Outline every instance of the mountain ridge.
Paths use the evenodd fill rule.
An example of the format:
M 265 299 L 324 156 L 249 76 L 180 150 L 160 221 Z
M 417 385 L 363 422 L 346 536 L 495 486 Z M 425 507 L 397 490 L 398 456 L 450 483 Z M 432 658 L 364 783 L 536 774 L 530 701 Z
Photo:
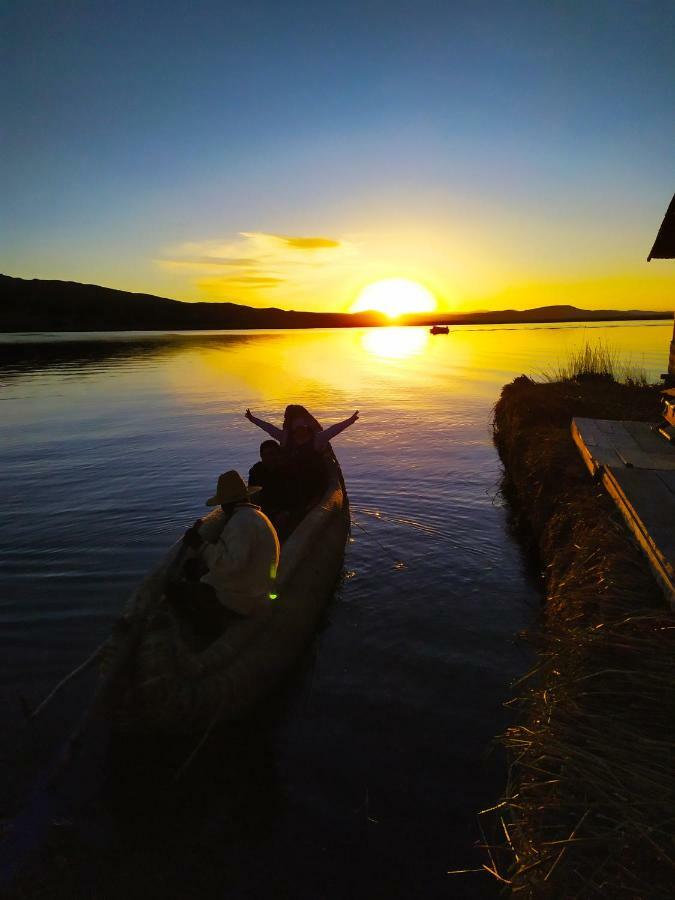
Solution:
M 67 331 L 212 330 L 274 328 L 288 329 L 312 327 L 367 327 L 389 325 L 392 321 L 385 315 L 375 311 L 357 313 L 307 312 L 269 307 L 261 308 L 228 302 L 190 302 L 77 282 L 19 278 L 0 274 L 0 332 Z M 406 314 L 395 322 L 403 325 L 536 323 L 598 321 L 618 321 L 640 319 L 672 319 L 671 312 L 636 310 L 585 310 L 566 303 L 523 310 L 507 310 L 458 313 Z

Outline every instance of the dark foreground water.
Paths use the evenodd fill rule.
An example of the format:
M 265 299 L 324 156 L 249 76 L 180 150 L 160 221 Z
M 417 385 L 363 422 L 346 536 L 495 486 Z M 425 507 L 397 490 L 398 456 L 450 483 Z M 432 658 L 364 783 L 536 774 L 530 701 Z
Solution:
M 653 377 L 665 368 L 671 324 L 613 326 L 464 328 L 433 338 L 423 329 L 399 329 L 167 335 L 5 336 L 1 345 L 0 490 L 3 499 L 0 664 L 5 817 L 14 811 L 27 782 L 75 719 L 88 685 L 69 691 L 31 733 L 22 722 L 20 697 L 32 704 L 104 638 L 130 590 L 203 508 L 221 470 L 248 471 L 263 435 L 243 418 L 244 408 L 279 424 L 285 404 L 300 401 L 328 425 L 359 409 L 362 419 L 333 442 L 349 488 L 354 523 L 342 579 L 318 637 L 283 690 L 250 721 L 216 734 L 179 782 L 172 775 L 192 747 L 135 745 L 115 748 L 102 798 L 76 828 L 77 814 L 62 814 L 41 895 L 90 896 L 264 898 L 491 897 L 497 889 L 487 874 L 447 875 L 449 869 L 479 867 L 485 860 L 476 813 L 497 801 L 505 781 L 504 761 L 492 738 L 508 725 L 509 684 L 527 668 L 528 650 L 517 634 L 537 619 L 537 583 L 527 573 L 498 491 L 501 469 L 490 436 L 491 409 L 503 384 L 519 373 L 552 369 L 583 341 L 602 339 Z M 85 794 L 87 772 L 78 775 Z

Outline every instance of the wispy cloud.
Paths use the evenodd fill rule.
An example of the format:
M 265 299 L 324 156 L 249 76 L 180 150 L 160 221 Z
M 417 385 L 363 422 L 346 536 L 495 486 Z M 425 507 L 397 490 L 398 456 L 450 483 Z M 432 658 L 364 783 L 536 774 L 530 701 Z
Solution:
M 219 279 L 222 284 L 228 283 L 234 285 L 239 284 L 254 285 L 262 287 L 272 287 L 284 282 L 287 279 L 271 276 L 262 276 L 255 275 L 251 276 L 245 275 L 233 275 L 223 277 Z
M 249 304 L 258 300 L 267 303 L 270 289 L 277 288 L 283 284 L 283 280 L 271 277 L 241 277 L 218 276 L 198 278 L 194 285 L 198 292 L 200 300 L 242 302 Z
M 184 257 L 185 258 L 158 257 L 156 261 L 163 266 L 175 268 L 201 268 L 206 267 L 233 268 L 243 268 L 252 267 L 256 265 L 258 261 L 253 258 L 232 258 L 202 255 L 204 256 Z
M 283 246 L 297 250 L 310 250 L 336 248 L 341 246 L 342 242 L 334 239 L 323 237 L 311 237 L 289 236 L 256 232 L 250 233 L 241 233 L 246 237 L 262 239 L 268 239 L 277 242 Z
M 357 251 L 354 245 L 348 241 L 324 236 L 299 236 L 260 232 L 242 232 L 231 240 L 208 240 L 187 242 L 169 249 L 156 260 L 157 264 L 191 279 L 193 287 L 213 299 L 227 299 L 265 302 L 265 291 L 276 289 L 283 284 L 296 294 L 311 290 L 333 277 Z

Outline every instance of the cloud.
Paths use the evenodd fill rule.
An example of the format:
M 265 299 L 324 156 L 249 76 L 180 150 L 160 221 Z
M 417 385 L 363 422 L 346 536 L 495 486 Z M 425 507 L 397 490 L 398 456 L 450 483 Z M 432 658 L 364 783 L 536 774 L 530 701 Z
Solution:
M 242 284 L 262 286 L 273 286 L 285 282 L 286 279 L 272 276 L 256 276 L 258 275 L 248 276 L 244 275 L 240 276 L 234 275 L 218 279 L 222 284 Z
M 168 267 L 196 267 L 201 268 L 214 266 L 228 268 L 244 268 L 255 267 L 258 263 L 257 259 L 249 257 L 225 257 L 202 255 L 203 256 L 183 257 L 174 258 L 162 257 L 158 258 L 157 262 Z
M 273 289 L 284 283 L 284 279 L 271 276 L 246 276 L 236 277 L 219 276 L 196 279 L 195 286 L 200 295 L 200 299 L 205 299 L 221 301 L 246 302 L 255 301 L 258 291 Z
M 283 246 L 293 249 L 298 250 L 334 249 L 342 246 L 342 242 L 331 238 L 321 237 L 311 237 L 289 236 L 259 232 L 243 232 L 241 236 L 252 238 L 257 238 L 268 239 L 279 243 Z
M 349 246 L 346 242 L 322 236 L 290 236 L 261 232 L 242 232 L 233 241 L 211 240 L 188 242 L 167 251 L 165 255 L 157 258 L 156 262 L 167 268 L 199 268 L 205 273 L 222 268 L 256 270 L 287 266 L 333 262 L 337 252 L 349 252 Z M 311 260 L 304 256 L 305 251 Z
M 225 266 L 229 266 L 244 267 L 253 266 L 257 263 L 256 259 L 249 257 L 233 257 L 203 256 L 194 261 L 201 263 Z
M 286 235 L 263 232 L 241 232 L 229 239 L 210 239 L 186 242 L 167 250 L 155 260 L 158 265 L 190 280 L 194 291 L 204 292 L 213 298 L 240 300 L 246 302 L 264 301 L 266 292 L 284 285 L 288 290 L 289 297 L 294 299 L 304 292 L 309 295 L 322 290 L 327 281 L 339 281 L 352 265 L 359 251 L 350 241 L 322 236 L 308 236 Z

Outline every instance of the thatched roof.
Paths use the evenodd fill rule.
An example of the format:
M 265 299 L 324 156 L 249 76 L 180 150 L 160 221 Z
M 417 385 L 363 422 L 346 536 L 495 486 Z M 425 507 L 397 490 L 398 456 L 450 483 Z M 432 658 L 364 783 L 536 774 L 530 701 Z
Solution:
M 649 262 L 652 258 L 669 259 L 675 258 L 675 194 L 671 201 L 648 258 Z

